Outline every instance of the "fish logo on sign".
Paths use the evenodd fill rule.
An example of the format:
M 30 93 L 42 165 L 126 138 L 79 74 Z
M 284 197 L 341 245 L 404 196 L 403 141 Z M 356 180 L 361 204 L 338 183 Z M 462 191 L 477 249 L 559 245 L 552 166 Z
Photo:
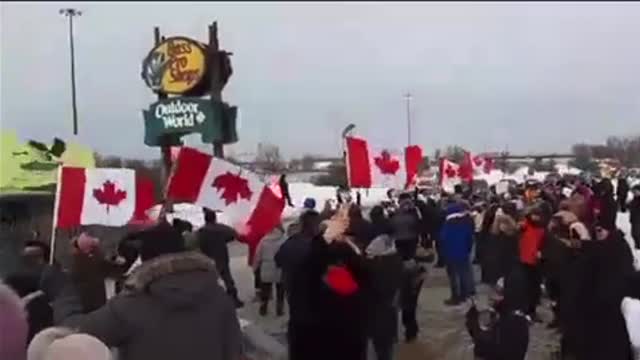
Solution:
M 151 50 L 143 62 L 142 67 L 142 77 L 148 87 L 155 92 L 171 94 L 184 94 L 196 88 L 202 81 L 205 76 L 206 70 L 206 53 L 203 45 L 191 39 L 183 37 L 170 37 L 163 41 Z

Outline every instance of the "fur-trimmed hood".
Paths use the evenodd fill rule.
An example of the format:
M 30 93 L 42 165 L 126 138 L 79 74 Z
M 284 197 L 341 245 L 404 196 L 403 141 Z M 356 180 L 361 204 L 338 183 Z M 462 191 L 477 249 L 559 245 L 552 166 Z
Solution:
M 146 261 L 131 274 L 125 283 L 125 289 L 129 294 L 144 293 L 159 298 L 167 305 L 171 307 L 189 307 L 204 302 L 211 294 L 211 286 L 217 286 L 218 277 L 215 262 L 203 254 L 196 252 L 185 252 L 165 255 Z
M 180 273 L 196 271 L 213 272 L 217 278 L 218 275 L 215 262 L 202 253 L 196 252 L 186 252 L 164 255 L 142 263 L 139 267 L 134 270 L 125 283 L 125 288 L 130 291 L 142 291 L 154 281 L 168 275 Z

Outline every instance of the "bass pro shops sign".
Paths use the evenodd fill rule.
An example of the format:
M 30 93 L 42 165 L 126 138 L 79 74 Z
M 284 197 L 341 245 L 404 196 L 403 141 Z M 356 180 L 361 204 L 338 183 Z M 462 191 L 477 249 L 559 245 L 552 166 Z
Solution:
M 206 87 L 207 59 L 205 46 L 193 40 L 183 37 L 170 37 L 155 46 L 145 58 L 142 65 L 142 77 L 148 87 L 157 93 L 174 94 L 181 95 L 205 91 L 199 87 Z

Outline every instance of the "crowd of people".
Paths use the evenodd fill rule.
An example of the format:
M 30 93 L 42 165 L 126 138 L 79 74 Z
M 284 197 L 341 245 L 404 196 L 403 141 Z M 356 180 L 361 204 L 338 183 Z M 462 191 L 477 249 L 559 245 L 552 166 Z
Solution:
M 392 360 L 398 343 L 417 341 L 420 331 L 417 317 L 420 296 L 430 265 L 445 268 L 452 295 L 442 304 L 447 307 L 469 306 L 464 324 L 473 340 L 475 357 L 487 360 L 524 360 L 528 349 L 531 324 L 541 319 L 538 313 L 544 297 L 552 304 L 554 319 L 546 325 L 561 333 L 560 358 L 583 360 L 596 359 L 631 360 L 633 344 L 621 308 L 624 299 L 640 299 L 640 274 L 634 269 L 632 251 L 615 223 L 618 211 L 629 211 L 634 244 L 640 249 L 640 184 L 630 189 L 620 179 L 616 190 L 609 179 L 595 181 L 558 179 L 542 183 L 530 182 L 499 193 L 495 187 L 481 191 L 458 185 L 454 194 L 436 193 L 430 190 L 390 191 L 388 199 L 365 212 L 347 191 L 338 191 L 336 204 L 329 203 L 319 212 L 313 199 L 305 199 L 304 210 L 293 223 L 276 227 L 261 241 L 252 260 L 260 316 L 267 316 L 275 293 L 275 316 L 288 315 L 287 339 L 289 360 L 366 360 L 370 346 L 379 360 Z M 26 242 L 22 254 L 23 270 L 5 277 L 0 285 L 0 360 L 112 359 L 127 360 L 149 359 L 238 360 L 246 358 L 236 309 L 243 306 L 230 269 L 228 243 L 241 238 L 232 228 L 217 222 L 215 211 L 205 210 L 205 225 L 196 231 L 187 221 L 175 220 L 170 224 L 164 220 L 149 228 L 128 234 L 119 244 L 116 255 L 103 255 L 99 240 L 84 232 L 71 242 L 72 262 L 68 268 L 49 262 L 50 250 L 45 243 Z M 478 281 L 491 289 L 492 306 L 483 309 L 476 305 Z M 104 282 L 115 278 L 112 291 Z M 633 200 L 627 202 L 627 192 L 633 192 Z
M 609 179 L 590 182 L 580 180 L 570 183 L 563 181 L 527 184 L 520 190 L 473 203 L 471 214 L 476 220 L 476 249 L 481 272 L 481 281 L 496 288 L 497 305 L 483 319 L 492 325 L 482 330 L 479 313 L 474 306 L 467 316 L 467 326 L 476 343 L 476 354 L 485 359 L 524 359 L 529 341 L 529 323 L 540 321 L 537 311 L 544 290 L 551 303 L 554 318 L 547 326 L 561 333 L 560 359 L 630 359 L 632 355 L 630 336 L 620 307 L 625 297 L 638 299 L 640 295 L 640 277 L 634 266 L 632 250 L 616 224 L 618 211 L 631 211 L 630 221 L 636 249 L 640 248 L 636 232 L 639 225 L 637 214 L 640 195 L 640 185 L 633 188 L 633 199 L 629 204 L 627 198 L 629 189 L 618 189 L 616 200 L 613 185 Z

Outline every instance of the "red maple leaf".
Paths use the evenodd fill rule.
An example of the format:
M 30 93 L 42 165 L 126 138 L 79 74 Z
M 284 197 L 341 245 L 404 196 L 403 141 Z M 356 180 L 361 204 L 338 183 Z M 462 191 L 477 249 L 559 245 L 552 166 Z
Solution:
M 448 165 L 445 170 L 445 173 L 447 177 L 455 177 L 459 174 L 458 173 L 454 167 L 450 165 Z
M 93 191 L 93 196 L 97 201 L 98 203 L 106 205 L 107 214 L 109 212 L 110 206 L 118 206 L 122 201 L 126 199 L 127 195 L 126 191 L 116 188 L 116 184 L 108 180 L 104 182 L 101 188 L 95 189 Z
M 249 187 L 248 180 L 238 175 L 227 172 L 226 173 L 218 176 L 213 180 L 212 186 L 219 190 L 223 190 L 221 197 L 225 200 L 225 206 L 238 201 L 240 197 L 247 200 L 250 200 L 253 193 Z
M 387 150 L 383 150 L 379 157 L 374 157 L 375 164 L 380 170 L 382 174 L 389 174 L 394 175 L 399 170 L 400 164 L 398 160 L 392 158 Z

